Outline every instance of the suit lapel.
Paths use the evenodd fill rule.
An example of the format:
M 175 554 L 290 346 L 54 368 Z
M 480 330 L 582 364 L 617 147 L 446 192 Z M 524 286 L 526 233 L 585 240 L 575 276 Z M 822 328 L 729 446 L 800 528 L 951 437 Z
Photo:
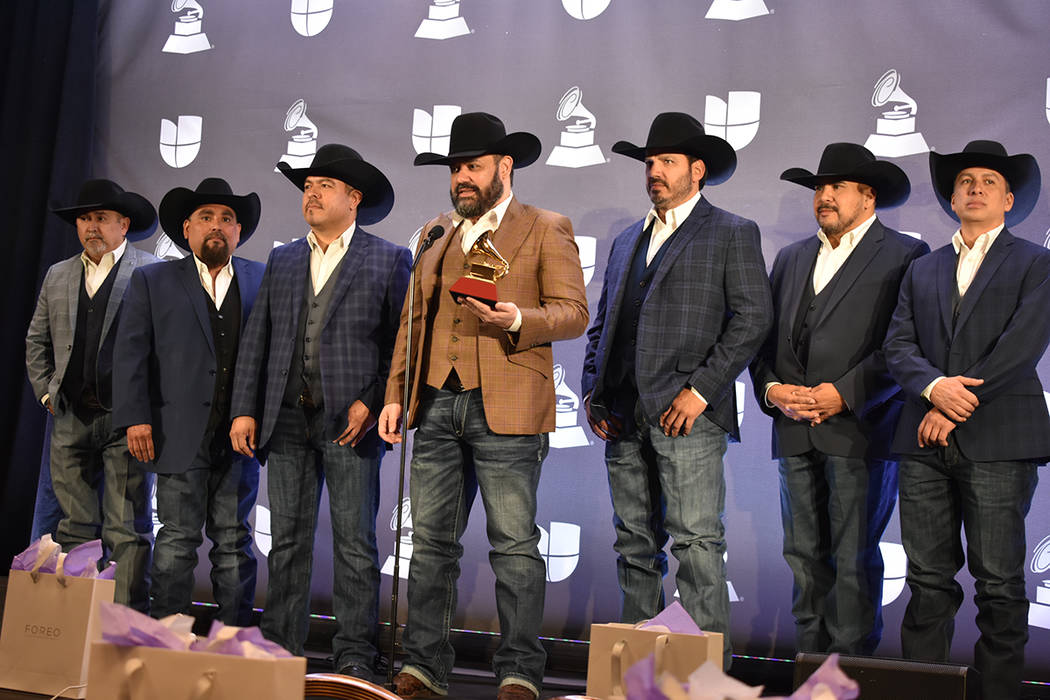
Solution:
M 1014 242 L 1014 238 L 1005 227 L 997 237 L 981 263 L 973 280 L 960 302 L 958 318 L 955 323 L 956 334 L 964 324 L 973 311 L 979 299 L 1000 266 L 1008 256 Z
M 424 257 L 420 260 L 415 274 L 420 281 L 420 298 L 413 301 L 417 304 L 421 304 L 424 316 L 428 308 L 434 293 L 441 283 L 441 265 L 449 245 L 460 245 L 460 239 L 458 227 L 453 224 L 449 216 L 441 215 L 434 225 L 443 227 L 447 232 L 431 248 L 423 253 Z M 420 235 L 420 241 L 424 240 L 424 236 Z
M 785 292 L 784 300 L 780 308 L 780 324 L 784 331 L 782 337 L 788 337 L 792 335 L 801 300 L 805 285 L 812 285 L 812 273 L 814 265 L 821 243 L 819 237 L 813 236 L 805 240 L 804 245 L 800 246 L 791 260 L 787 263 L 789 267 L 782 287 Z M 790 342 L 785 344 L 799 365 L 804 366 L 801 360 L 795 353 L 795 344 Z
M 248 289 L 253 287 L 257 289 L 258 285 L 255 279 L 255 268 L 247 261 L 237 257 L 233 257 L 232 262 L 234 270 L 234 278 L 233 283 L 238 285 L 238 291 L 240 298 L 242 307 L 241 312 L 241 329 L 245 328 L 254 299 L 254 295 L 249 295 Z
M 79 305 L 79 298 L 85 275 L 84 268 L 84 262 L 78 257 L 74 259 L 75 264 L 71 268 L 67 281 L 67 293 L 66 297 L 69 305 L 69 322 L 71 337 L 75 336 L 75 332 Z
M 696 239 L 704 223 L 711 213 L 712 205 L 702 196 L 690 214 L 668 241 L 663 244 L 668 247 L 663 257 L 663 263 L 659 267 L 654 275 L 652 282 L 646 294 L 646 298 L 658 287 L 684 249 Z
M 118 267 L 107 305 L 100 338 L 100 347 L 107 335 L 111 325 L 120 307 L 126 289 L 138 261 L 138 251 L 129 243 Z
M 617 324 L 627 278 L 638 246 L 646 243 L 640 239 L 645 238 L 644 218 L 634 224 L 628 231 L 623 244 L 615 249 L 608 262 L 608 269 L 614 273 L 609 276 L 610 286 L 606 295 L 606 317 L 605 326 L 609 329 L 607 337 L 612 338 Z M 606 366 L 603 359 L 602 367 Z
M 215 353 L 214 341 L 204 291 L 193 255 L 191 254 L 179 260 L 176 264 L 182 266 L 179 271 L 178 278 L 187 296 L 213 357 Z
M 953 297 L 957 286 L 956 275 L 957 257 L 952 246 L 948 244 L 943 250 L 938 261 L 936 272 L 936 281 L 937 297 L 940 308 L 942 322 L 944 326 L 945 337 L 952 338 L 953 322 Z M 923 300 L 916 300 L 921 304 Z
M 336 285 L 333 291 L 321 325 L 321 331 L 325 329 L 329 321 L 348 289 L 361 264 L 365 261 L 371 243 L 365 232 L 358 227 L 352 236 L 349 246 L 340 262 L 336 278 L 329 281 Z
M 312 284 L 310 266 L 311 247 L 305 236 L 300 240 L 287 244 L 298 246 L 293 250 L 289 267 L 284 277 L 283 282 L 287 287 L 290 294 L 290 317 L 291 325 L 290 330 L 293 334 L 297 332 L 299 315 L 302 311 L 303 300 L 306 289 L 303 281 Z
M 816 322 L 818 326 L 845 296 L 863 272 L 875 258 L 883 244 L 885 231 L 881 223 L 876 220 L 844 262 L 837 274 L 830 283 L 829 296 L 820 316 Z
M 526 213 L 523 206 L 515 197 L 510 202 L 498 229 L 491 236 L 492 243 L 504 258 L 511 263 L 524 243 L 531 229 L 535 216 L 530 220 L 526 220 Z

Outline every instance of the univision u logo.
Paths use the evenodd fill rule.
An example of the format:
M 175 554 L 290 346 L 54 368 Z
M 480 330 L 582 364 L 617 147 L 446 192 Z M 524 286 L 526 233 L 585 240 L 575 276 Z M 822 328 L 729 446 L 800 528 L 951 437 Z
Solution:
M 179 115 L 176 122 L 166 119 L 161 120 L 159 147 L 160 153 L 165 163 L 174 168 L 182 168 L 193 162 L 199 152 L 202 139 L 202 117 L 193 115 Z

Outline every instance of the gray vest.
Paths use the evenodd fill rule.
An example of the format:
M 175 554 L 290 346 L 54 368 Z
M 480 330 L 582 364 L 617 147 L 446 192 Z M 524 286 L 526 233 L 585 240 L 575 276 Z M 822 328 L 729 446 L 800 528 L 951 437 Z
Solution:
M 319 294 L 314 295 L 311 275 L 306 275 L 306 288 L 303 301 L 288 380 L 284 397 L 285 405 L 312 405 L 320 409 L 323 405 L 323 394 L 319 353 L 322 324 L 329 306 L 345 256 L 332 272 Z

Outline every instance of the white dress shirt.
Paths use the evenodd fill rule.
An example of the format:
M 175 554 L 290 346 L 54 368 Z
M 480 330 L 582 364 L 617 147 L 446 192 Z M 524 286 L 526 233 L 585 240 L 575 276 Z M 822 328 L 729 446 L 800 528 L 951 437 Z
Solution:
M 462 252 L 466 255 L 480 236 L 485 233 L 494 233 L 500 226 L 514 194 L 509 189 L 506 198 L 480 217 L 475 223 L 453 211 L 451 218 L 460 236 L 460 244 Z M 506 332 L 515 333 L 519 331 L 522 321 L 522 316 L 519 308 L 516 318 Z
M 214 289 L 212 275 L 207 266 L 194 254 L 193 259 L 196 265 L 202 286 L 214 304 L 216 309 L 220 308 L 233 281 L 234 271 L 231 258 L 218 273 L 214 280 Z
M 310 271 L 313 290 L 315 295 L 319 294 L 335 269 L 345 255 L 356 227 L 355 221 L 342 234 L 328 245 L 327 249 L 322 250 L 315 234 L 311 229 L 306 238 L 311 250 L 310 259 Z
M 105 281 L 109 273 L 122 257 L 128 244 L 126 238 L 117 248 L 103 255 L 97 265 L 88 256 L 86 252 L 82 252 L 80 257 L 84 267 L 84 277 L 85 287 L 89 298 L 93 298 L 97 291 Z
M 876 218 L 875 214 L 850 231 L 843 234 L 840 238 L 837 247 L 832 247 L 829 239 L 822 230 L 818 230 L 817 235 L 822 244 L 818 252 L 812 280 L 814 294 L 818 294 L 825 288 L 860 242 Z
M 657 215 L 655 207 L 650 209 L 643 223 L 643 232 L 652 222 L 653 226 L 646 257 L 646 265 L 650 264 L 662 246 L 691 213 L 701 198 L 699 190 L 695 195 L 681 205 L 666 211 L 663 220 Z

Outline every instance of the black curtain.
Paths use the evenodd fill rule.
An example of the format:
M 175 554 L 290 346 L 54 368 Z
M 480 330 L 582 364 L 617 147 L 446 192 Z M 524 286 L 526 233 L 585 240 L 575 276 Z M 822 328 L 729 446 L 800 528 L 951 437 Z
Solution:
M 0 572 L 6 572 L 10 558 L 28 543 L 39 466 L 45 415 L 27 382 L 24 361 L 24 338 L 43 276 L 50 265 L 81 250 L 74 231 L 47 210 L 50 199 L 72 204 L 81 182 L 91 176 L 98 54 L 99 0 L 17 0 L 8 4 L 0 28 L 0 164 L 0 204 L 7 243 L 0 255 L 0 270 L 6 291 L 0 310 L 0 516 Z

